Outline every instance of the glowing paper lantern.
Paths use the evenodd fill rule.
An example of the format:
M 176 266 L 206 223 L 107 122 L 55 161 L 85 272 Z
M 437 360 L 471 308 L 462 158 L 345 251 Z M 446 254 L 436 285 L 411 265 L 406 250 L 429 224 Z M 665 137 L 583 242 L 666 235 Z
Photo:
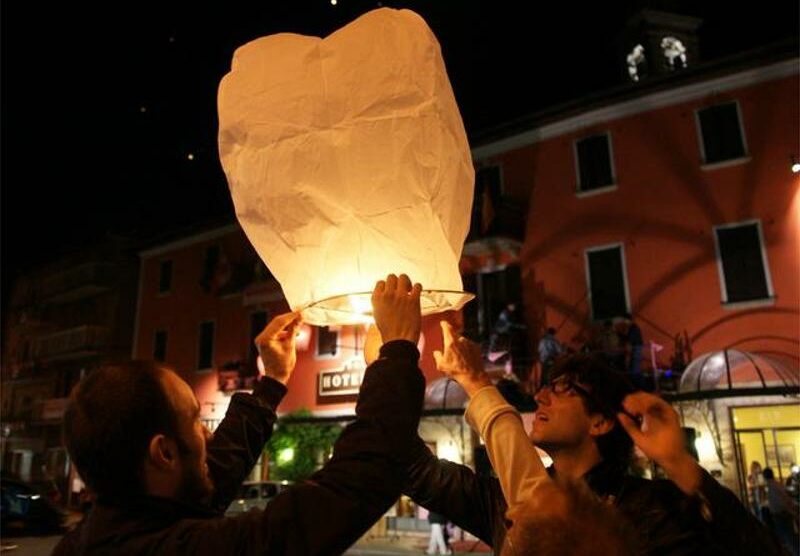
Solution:
M 368 13 L 325 38 L 280 33 L 255 40 L 236 50 L 230 70 L 219 87 L 219 149 L 239 221 L 258 253 L 280 283 L 291 307 L 303 310 L 306 322 L 322 325 L 364 322 L 370 309 L 369 295 L 376 281 L 391 273 L 404 272 L 424 286 L 423 313 L 428 314 L 459 308 L 474 296 L 463 293 L 458 265 L 470 218 L 474 175 L 468 143 L 436 39 L 423 20 L 410 10 L 379 9 Z

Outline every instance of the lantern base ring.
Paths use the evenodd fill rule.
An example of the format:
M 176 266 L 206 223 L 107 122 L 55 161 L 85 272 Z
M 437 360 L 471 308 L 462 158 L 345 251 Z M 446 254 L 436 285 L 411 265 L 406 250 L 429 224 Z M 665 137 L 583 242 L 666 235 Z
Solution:
M 372 292 L 355 292 L 330 297 L 313 302 L 301 309 L 304 321 L 309 324 L 321 326 L 373 323 L 371 299 Z M 460 310 L 464 305 L 475 297 L 473 293 L 451 290 L 422 290 L 420 297 L 421 312 L 423 316 L 430 315 L 452 310 Z

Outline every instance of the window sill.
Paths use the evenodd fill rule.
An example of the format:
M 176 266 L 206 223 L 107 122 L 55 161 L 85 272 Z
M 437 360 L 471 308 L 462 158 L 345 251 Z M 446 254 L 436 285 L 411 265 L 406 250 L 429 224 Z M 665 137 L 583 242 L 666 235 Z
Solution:
M 210 373 L 214 370 L 212 366 L 208 368 L 199 369 L 195 370 L 196 375 L 197 374 L 206 374 Z
M 772 306 L 775 304 L 776 296 L 765 298 L 745 301 L 729 302 L 723 301 L 721 304 L 724 310 L 739 310 L 753 308 Z
M 713 163 L 708 163 L 700 165 L 703 171 L 709 171 L 727 167 L 735 166 L 745 164 L 751 161 L 751 156 L 745 156 L 739 158 L 731 159 Z
M 578 189 L 575 193 L 576 197 L 581 198 L 589 197 L 617 190 L 617 183 L 609 185 L 584 191 Z

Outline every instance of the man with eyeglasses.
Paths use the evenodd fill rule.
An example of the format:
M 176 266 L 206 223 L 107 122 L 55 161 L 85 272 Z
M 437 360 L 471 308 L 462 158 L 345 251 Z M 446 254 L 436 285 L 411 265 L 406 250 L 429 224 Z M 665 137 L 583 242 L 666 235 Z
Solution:
M 635 529 L 639 549 L 646 554 L 783 554 L 779 546 L 767 530 L 749 514 L 730 491 L 721 486 L 700 467 L 686 449 L 679 418 L 671 406 L 657 396 L 635 391 L 625 376 L 610 369 L 599 357 L 573 356 L 562 360 L 553 369 L 551 384 L 541 389 L 535 396 L 537 405 L 529 440 L 551 457 L 553 464 L 546 472 L 560 481 L 583 481 L 596 496 L 614 506 Z M 525 490 L 536 472 L 536 461 L 529 465 L 519 454 L 531 446 L 519 433 L 522 424 L 515 410 L 502 399 L 484 371 L 479 347 L 459 335 L 443 321 L 444 351 L 434 353 L 438 368 L 462 386 L 470 398 L 466 413 L 467 421 L 484 436 L 488 447 L 496 446 L 490 456 L 494 470 L 501 480 L 476 475 L 470 468 L 435 458 L 421 441 L 417 442 L 404 492 L 424 507 L 447 515 L 450 520 L 504 553 L 509 524 L 506 501 L 501 484 L 504 480 L 508 494 Z M 646 480 L 630 474 L 634 442 L 644 454 L 663 468 L 670 480 Z M 511 412 L 516 419 L 503 419 L 501 427 L 499 417 Z M 531 496 L 536 496 L 536 489 L 528 489 Z

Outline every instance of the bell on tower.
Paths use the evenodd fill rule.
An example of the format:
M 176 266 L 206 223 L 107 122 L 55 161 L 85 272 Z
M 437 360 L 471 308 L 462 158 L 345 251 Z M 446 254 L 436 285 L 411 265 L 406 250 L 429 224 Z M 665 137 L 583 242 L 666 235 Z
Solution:
M 685 69 L 698 61 L 699 53 L 697 31 L 702 22 L 700 18 L 644 8 L 628 20 L 623 38 L 625 71 L 627 79 L 633 82 L 638 82 L 651 77 L 666 75 Z

